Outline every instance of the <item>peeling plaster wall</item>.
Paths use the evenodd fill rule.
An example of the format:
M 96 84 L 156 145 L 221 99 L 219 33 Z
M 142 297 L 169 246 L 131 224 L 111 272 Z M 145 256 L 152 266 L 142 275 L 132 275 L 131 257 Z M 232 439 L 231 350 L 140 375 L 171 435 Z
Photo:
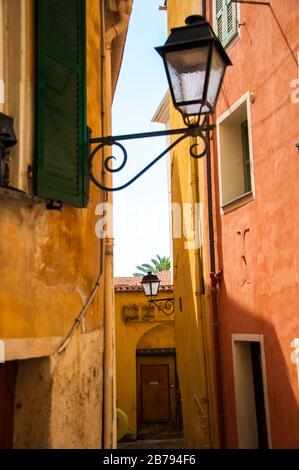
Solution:
M 15 404 L 14 448 L 101 448 L 102 394 L 102 349 L 103 341 L 101 333 L 97 332 L 83 335 L 77 334 L 64 353 L 57 357 L 53 356 L 42 358 L 19 361 L 16 387 Z
M 35 448 L 39 449 L 51 447 L 51 443 L 50 424 L 52 408 L 51 404 L 53 381 L 51 374 L 51 366 L 49 358 L 40 358 L 38 359 L 31 359 L 23 361 L 19 361 L 18 368 L 15 396 L 14 438 L 14 448 Z
M 78 336 L 64 353 L 58 358 L 53 358 L 51 363 L 53 378 L 53 404 L 51 422 L 52 448 L 100 448 L 102 443 L 102 426 L 103 382 L 102 371 L 103 335 L 99 330 L 95 332 Z

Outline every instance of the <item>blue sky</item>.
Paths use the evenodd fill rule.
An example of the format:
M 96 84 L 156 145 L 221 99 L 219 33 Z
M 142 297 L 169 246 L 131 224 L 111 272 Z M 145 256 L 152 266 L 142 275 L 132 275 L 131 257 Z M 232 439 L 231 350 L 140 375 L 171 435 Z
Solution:
M 162 62 L 154 47 L 163 45 L 167 37 L 167 19 L 165 11 L 159 11 L 159 6 L 164 4 L 164 0 L 134 0 L 133 10 L 128 33 L 122 67 L 113 106 L 113 134 L 122 134 L 152 131 L 163 129 L 163 125 L 150 122 L 168 87 Z M 115 239 L 114 260 L 114 276 L 126 276 L 131 275 L 136 271 L 135 266 L 148 261 L 157 254 L 170 256 L 167 175 L 167 158 L 165 157 L 128 188 L 114 193 L 114 235 Z M 165 138 L 144 139 L 125 143 L 128 153 L 128 163 L 124 170 L 114 176 L 114 186 L 125 182 L 137 173 L 148 163 L 164 150 L 167 144 Z

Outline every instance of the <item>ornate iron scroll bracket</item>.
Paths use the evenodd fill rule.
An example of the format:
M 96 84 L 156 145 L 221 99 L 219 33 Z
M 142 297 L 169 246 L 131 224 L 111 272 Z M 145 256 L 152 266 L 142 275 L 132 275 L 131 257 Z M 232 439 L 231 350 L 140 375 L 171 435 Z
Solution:
M 165 298 L 163 299 L 157 299 L 153 300 L 153 299 L 148 300 L 148 302 L 150 306 L 153 305 L 160 311 L 167 316 L 171 316 L 174 312 L 174 307 L 175 299 L 173 298 Z M 158 304 L 160 303 L 164 303 L 164 308 L 163 308 Z
M 112 192 L 124 189 L 141 177 L 145 173 L 164 156 L 168 153 L 179 143 L 189 137 L 193 137 L 201 139 L 203 146 L 203 151 L 199 142 L 193 143 L 190 147 L 189 151 L 192 158 L 201 158 L 205 156 L 207 147 L 210 143 L 207 135 L 208 131 L 216 127 L 209 125 L 208 117 L 204 117 L 202 123 L 190 124 L 185 128 L 143 133 L 95 138 L 89 137 L 89 147 L 96 145 L 89 155 L 88 160 L 90 178 L 97 187 L 103 190 Z M 110 173 L 120 172 L 126 165 L 128 158 L 126 149 L 120 141 L 159 137 L 164 136 L 178 135 L 180 136 L 172 143 L 160 154 L 138 173 L 126 183 L 117 187 L 108 187 L 101 183 L 94 173 L 93 168 L 94 159 L 98 153 L 106 147 L 116 146 L 123 152 L 123 158 L 121 164 L 113 169 L 111 163 L 117 160 L 115 156 L 111 155 L 102 157 L 104 170 Z M 197 149 L 201 150 L 198 154 Z

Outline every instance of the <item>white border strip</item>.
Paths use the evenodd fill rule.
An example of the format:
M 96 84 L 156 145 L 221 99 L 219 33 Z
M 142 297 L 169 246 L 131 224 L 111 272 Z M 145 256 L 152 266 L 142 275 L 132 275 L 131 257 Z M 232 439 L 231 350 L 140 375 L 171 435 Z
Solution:
M 235 381 L 235 347 L 234 343 L 238 341 L 243 342 L 241 341 L 250 342 L 259 342 L 261 350 L 261 360 L 263 380 L 264 396 L 265 407 L 266 419 L 267 430 L 268 444 L 269 449 L 273 448 L 272 447 L 272 441 L 271 430 L 270 417 L 268 396 L 267 383 L 266 363 L 265 359 L 264 342 L 264 338 L 263 334 L 232 334 L 233 361 L 234 377 Z

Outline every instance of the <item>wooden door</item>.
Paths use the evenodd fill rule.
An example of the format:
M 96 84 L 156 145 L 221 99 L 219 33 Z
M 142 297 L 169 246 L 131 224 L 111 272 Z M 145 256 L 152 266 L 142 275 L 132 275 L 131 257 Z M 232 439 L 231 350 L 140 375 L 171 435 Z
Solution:
M 9 449 L 13 447 L 13 425 L 14 419 L 15 397 L 15 389 L 17 369 L 17 361 L 10 361 L 0 365 L 0 449 Z
M 138 415 L 138 427 L 141 429 L 148 425 L 161 424 L 167 427 L 175 426 L 177 419 L 176 381 L 175 366 L 175 356 L 141 356 L 137 358 L 137 389 L 138 401 L 137 405 Z

